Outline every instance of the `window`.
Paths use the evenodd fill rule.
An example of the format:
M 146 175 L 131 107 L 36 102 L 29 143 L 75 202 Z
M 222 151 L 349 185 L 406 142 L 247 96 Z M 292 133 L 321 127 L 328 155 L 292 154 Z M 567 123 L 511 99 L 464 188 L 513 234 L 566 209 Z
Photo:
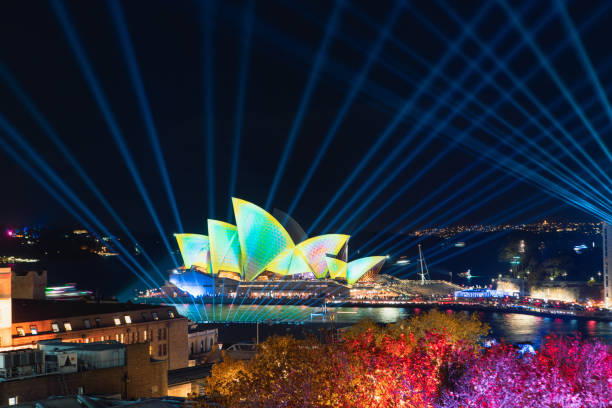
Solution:
M 162 328 L 158 329 L 158 341 L 162 339 L 162 329 L 160 329 Z
M 101 320 L 100 318 L 96 318 L 95 320 L 95 324 L 97 328 L 101 327 Z
M 166 335 L 166 328 L 163 328 L 162 332 L 162 336 L 163 340 L 166 340 L 167 336 Z
M 144 341 L 147 341 L 147 330 L 144 330 L 143 333 L 143 337 Z
M 165 344 L 163 344 L 163 354 L 164 356 L 167 355 L 167 345 Z
M 21 327 L 17 327 L 16 330 L 19 336 L 25 336 L 25 330 Z
M 143 321 L 147 321 L 148 319 L 147 315 L 144 311 L 142 314 L 142 317 Z
M 159 345 L 158 346 L 158 355 L 161 356 L 162 354 L 162 348 L 161 344 Z
M 71 323 L 69 322 L 64 322 L 64 327 L 66 331 L 72 331 Z
M 17 405 L 18 403 L 18 396 L 13 396 L 15 397 L 10 397 L 8 401 L 9 403 L 9 405 Z
M 200 343 L 200 353 L 203 353 L 204 351 L 204 340 L 201 340 Z
M 120 342 L 123 343 L 124 343 L 124 335 L 125 334 L 121 333 L 120 338 Z
M 174 312 L 171 310 L 169 310 L 168 313 L 169 318 L 172 319 L 175 317 Z
M 52 323 L 51 328 L 52 326 L 52 331 L 55 333 L 60 332 L 58 323 Z
M 91 324 L 89 319 L 84 319 L 83 322 L 85 328 L 87 329 L 91 328 Z
M 114 324 L 117 326 L 121 325 L 121 321 L 119 317 L 114 317 Z
M 152 312 L 153 321 L 154 320 L 159 320 L 159 318 L 157 312 Z
M 127 315 L 125 315 L 124 318 L 126 324 L 130 324 L 132 323 L 131 318 L 131 316 Z
M 190 343 L 190 354 L 193 355 L 194 353 L 194 343 L 192 343 L 194 342 Z
M 38 334 L 37 327 L 38 326 L 32 325 L 34 326 L 30 326 L 30 330 L 32 335 L 36 335 Z
M 116 336 L 116 341 L 119 342 L 119 334 L 116 334 L 115 338 Z

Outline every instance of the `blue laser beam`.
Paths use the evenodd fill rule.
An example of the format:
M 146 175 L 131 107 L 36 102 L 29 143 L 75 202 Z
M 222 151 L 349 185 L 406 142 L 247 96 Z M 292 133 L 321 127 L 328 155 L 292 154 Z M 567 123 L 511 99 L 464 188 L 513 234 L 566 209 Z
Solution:
M 317 82 L 326 57 L 327 52 L 335 31 L 343 4 L 343 0 L 336 0 L 332 12 L 328 21 L 323 39 L 315 58 L 308 80 L 303 93 L 281 157 L 269 192 L 264 209 L 270 208 L 286 166 L 310 103 Z
M 143 281 L 148 287 L 151 282 L 153 287 L 157 287 L 153 278 L 124 247 L 119 241 L 113 238 L 113 235 L 61 179 L 57 174 L 46 162 L 23 138 L 11 124 L 0 113 L 0 126 L 11 139 L 17 145 L 26 152 L 59 189 L 64 194 L 75 204 L 79 211 L 83 212 L 94 224 L 96 228 L 91 228 L 90 224 L 81 217 L 78 212 L 57 193 L 39 173 L 23 160 L 19 154 L 2 139 L 0 139 L 0 144 L 9 155 L 12 158 L 30 174 L 55 198 L 72 214 L 88 228 L 94 231 L 100 230 L 107 236 L 111 237 L 111 241 L 124 255 L 130 261 L 140 270 L 140 274 L 135 272 L 136 277 L 144 276 L 150 280 L 150 283 Z M 100 238 L 99 238 L 100 242 L 106 242 Z M 130 270 L 134 271 L 131 266 Z M 129 264 L 124 264 L 129 267 Z
M 353 217 L 349 217 L 340 228 L 345 228 L 347 224 L 351 222 L 367 205 L 368 203 L 372 201 L 375 197 L 391 180 L 398 175 L 402 168 L 406 166 L 406 162 L 393 172 L 393 175 L 386 177 L 382 184 L 379 184 L 375 192 L 369 191 L 369 186 L 374 182 L 373 178 L 381 172 L 384 165 L 378 168 L 376 172 L 372 176 L 358 191 L 348 203 L 344 207 L 338 215 L 330 222 L 330 226 L 328 228 L 343 216 L 343 212 L 345 212 L 350 208 L 351 204 L 355 201 L 366 191 L 368 192 L 368 197 L 365 201 L 361 200 L 361 207 L 357 211 L 353 211 Z M 391 163 L 394 155 L 398 155 L 401 151 L 401 143 L 394 151 L 391 156 L 387 158 L 386 163 L 387 165 Z M 452 116 L 439 125 L 433 133 L 437 133 L 446 123 L 452 119 Z M 385 204 L 390 204 L 395 199 L 399 198 L 399 194 L 396 193 L 391 200 L 387 200 Z M 478 67 L 478 60 L 474 63 L 471 63 L 472 66 Z M 418 123 L 412 130 L 419 129 Z M 463 106 L 468 101 L 467 99 L 460 105 Z M 414 176 L 409 183 L 410 184 L 415 181 Z M 438 156 L 433 160 L 438 160 L 442 157 Z M 471 126 L 467 133 L 471 131 L 474 126 Z M 462 108 L 456 108 L 455 112 L 459 111 Z M 493 49 L 494 45 L 493 43 L 489 47 Z M 496 36 L 497 40 L 499 40 L 500 36 Z M 443 96 L 439 101 L 445 98 Z M 488 77 L 492 77 L 490 73 Z M 484 81 L 480 83 L 484 85 Z M 477 91 L 474 91 L 475 94 Z
M 599 78 L 593 66 L 581 40 L 577 30 L 570 17 L 563 2 L 558 2 L 557 4 L 562 20 L 569 32 L 584 68 L 587 72 L 594 85 L 594 88 L 610 120 L 612 121 L 612 108 Z M 612 157 L 608 148 L 607 148 L 597 133 L 596 137 L 594 134 L 595 139 L 600 147 L 611 161 Z
M 238 85 L 238 91 L 235 114 L 234 125 L 234 144 L 232 152 L 232 165 L 229 184 L 229 197 L 235 197 L 235 189 L 238 172 L 240 149 L 243 127 L 243 121 L 246 96 L 249 65 L 254 16 L 254 0 L 250 0 L 244 12 L 242 17 L 244 21 L 243 26 L 243 33 L 241 41 L 242 45 L 240 59 L 240 63 Z M 227 221 L 231 222 L 233 211 L 231 199 L 229 203 L 227 217 Z
M 612 155 L 595 130 L 586 116 L 557 73 L 527 30 L 525 28 L 512 10 L 504 0 L 497 1 L 502 7 L 520 33 L 523 39 L 529 46 L 549 75 L 566 98 L 568 102 L 578 115 L 591 135 L 593 136 L 608 159 L 612 162 Z M 591 158 L 587 156 L 588 160 Z
M 343 122 L 368 75 L 381 50 L 395 23 L 403 6 L 403 1 L 396 1 L 394 8 L 388 16 L 384 26 L 380 32 L 373 48 L 369 53 L 365 62 L 356 78 L 353 82 L 351 87 L 334 119 L 334 121 L 328 130 L 314 160 L 313 160 L 288 209 L 287 214 L 291 215 L 297 206 L 309 183 L 335 136 L 338 130 Z
M 466 32 L 464 29 L 462 34 L 450 44 L 444 55 L 439 61 L 434 70 L 429 73 L 426 79 L 422 81 L 421 85 L 417 91 L 406 101 L 393 118 L 391 122 L 377 139 L 376 143 L 369 149 L 366 155 L 362 158 L 357 166 L 343 184 L 336 192 L 332 198 L 320 213 L 308 230 L 308 235 L 312 232 L 348 188 L 353 181 L 361 172 L 382 146 L 387 139 L 396 129 L 404 119 L 404 117 L 413 107 L 424 91 L 437 76 L 437 72 L 441 70 L 451 58 L 453 54 L 449 51 L 462 42 L 466 36 Z M 471 25 L 475 24 L 489 11 L 490 3 L 479 9 L 479 12 L 472 18 Z
M 213 2 L 204 2 L 201 4 L 202 16 L 202 33 L 204 49 L 203 56 L 204 78 L 203 76 L 204 96 L 205 118 L 206 152 L 207 182 L 208 200 L 208 217 L 214 220 L 215 214 L 215 145 L 214 141 L 215 137 L 215 128 L 214 113 L 215 115 L 214 100 L 214 35 Z
M 145 124 L 150 143 L 153 149 L 158 169 L 160 173 L 179 233 L 183 233 L 183 228 L 177 204 L 170 179 L 160 143 L 157 131 L 154 123 L 153 114 L 149 105 L 148 100 L 136 57 L 127 27 L 127 24 L 119 0 L 113 0 L 108 3 L 115 25 L 120 42 L 122 51 L 126 60 L 131 80 Z
M 52 0 L 51 4 L 63 30 L 97 104 L 101 111 L 103 117 L 131 175 L 156 227 L 174 265 L 178 265 L 173 252 L 163 228 L 130 153 L 117 122 L 115 119 L 106 97 L 96 77 L 92 67 L 78 38 L 76 32 L 62 3 L 57 0 Z
M 426 204 L 459 179 L 483 160 L 483 157 L 478 157 L 476 162 L 465 168 L 450 179 L 437 189 L 434 194 L 430 195 L 418 203 L 416 207 L 405 213 L 371 239 L 362 245 L 358 250 L 359 253 L 382 237 L 383 234 L 387 232 L 400 223 L 404 221 L 418 209 Z M 491 168 L 485 172 L 479 174 L 476 178 L 472 178 L 470 182 L 464 185 L 450 196 L 446 197 L 445 200 L 440 201 L 433 207 L 431 207 L 428 213 L 432 213 L 445 205 L 461 193 L 468 190 L 476 183 L 493 173 L 494 168 Z M 383 241 L 375 248 L 370 252 L 375 252 L 383 247 L 394 237 L 392 236 Z M 568 115 L 563 119 L 562 124 L 571 120 L 573 117 Z M 518 156 L 521 150 L 514 150 L 510 157 Z M 541 133 L 536 137 L 536 141 L 543 139 L 545 133 Z M 518 131 L 521 131 L 527 127 L 529 123 L 524 123 Z M 561 104 L 563 98 L 558 98 L 555 103 L 557 106 Z M 596 102 L 593 98 L 586 107 L 587 108 Z M 414 221 L 411 225 L 418 223 L 423 217 L 420 217 L 419 219 Z M 575 87 L 583 86 L 586 80 L 584 80 Z M 362 228 L 372 220 L 370 219 L 361 225 Z M 359 232 L 353 231 L 353 236 Z M 544 116 L 541 112 L 538 117 Z M 552 125 L 549 130 L 553 129 Z M 383 205 L 382 209 L 386 208 Z

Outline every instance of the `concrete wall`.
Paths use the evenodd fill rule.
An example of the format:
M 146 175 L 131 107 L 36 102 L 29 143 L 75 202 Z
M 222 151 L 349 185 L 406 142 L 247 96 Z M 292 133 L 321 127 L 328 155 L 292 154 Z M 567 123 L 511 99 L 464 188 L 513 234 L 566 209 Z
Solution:
M 166 321 L 168 324 L 168 369 L 170 370 L 187 367 L 189 358 L 188 339 L 187 335 L 188 329 L 188 320 L 184 318 L 180 319 L 174 319 Z
M 124 399 L 136 399 L 142 397 L 159 397 L 167 395 L 167 363 L 163 361 L 152 361 L 149 356 L 147 344 L 134 344 L 126 347 L 126 366 L 96 370 L 79 372 L 65 375 L 57 374 L 40 376 L 28 379 L 0 382 L 0 405 L 7 405 L 9 398 L 17 396 L 20 403 L 42 399 L 55 395 L 64 395 L 77 394 L 81 386 L 84 394 L 118 394 Z
M 47 271 L 29 271 L 24 274 L 18 274 L 13 272 L 11 280 L 12 292 L 12 297 L 18 299 L 45 299 L 45 291 L 47 283 Z
M 182 397 L 187 398 L 192 392 L 192 384 L 190 383 L 185 383 L 183 384 L 179 384 L 173 385 L 168 387 L 168 396 L 178 397 Z

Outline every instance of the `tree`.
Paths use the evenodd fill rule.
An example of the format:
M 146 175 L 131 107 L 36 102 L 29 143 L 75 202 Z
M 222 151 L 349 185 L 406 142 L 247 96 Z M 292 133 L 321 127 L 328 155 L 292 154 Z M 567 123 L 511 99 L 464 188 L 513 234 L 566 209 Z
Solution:
M 408 335 L 411 334 L 418 339 L 426 337 L 428 333 L 438 333 L 445 334 L 451 343 L 465 342 L 469 345 L 478 346 L 490 332 L 490 326 L 479 319 L 476 313 L 469 314 L 461 312 L 457 313 L 442 312 L 436 309 L 433 309 L 423 314 L 416 315 L 406 320 L 391 325 L 386 329 L 396 337 L 400 334 Z
M 445 390 L 440 399 L 440 408 L 520 407 L 543 408 L 555 407 L 572 408 L 603 408 L 612 406 L 612 356 L 605 345 L 595 342 L 584 342 L 577 338 L 569 339 L 549 338 L 535 355 L 527 354 L 520 358 L 515 347 L 504 344 L 492 347 L 480 358 L 474 360 L 467 368 L 465 373 L 455 386 Z

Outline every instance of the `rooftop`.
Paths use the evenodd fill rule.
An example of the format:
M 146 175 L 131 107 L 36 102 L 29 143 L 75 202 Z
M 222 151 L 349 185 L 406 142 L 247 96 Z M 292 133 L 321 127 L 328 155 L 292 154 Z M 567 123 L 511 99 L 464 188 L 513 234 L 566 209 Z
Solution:
M 117 313 L 164 308 L 164 307 L 171 308 L 172 306 L 112 302 L 106 303 L 83 301 L 39 300 L 33 299 L 12 299 L 12 322 L 16 323 L 56 319 L 98 314 Z
M 52 339 L 48 340 L 41 340 L 39 343 L 40 346 L 44 346 L 45 351 L 52 350 L 54 346 L 63 350 L 71 350 L 94 351 L 99 351 L 121 349 L 125 348 L 125 345 L 116 341 L 110 341 L 112 340 L 89 343 L 81 343 L 65 342 L 60 339 Z
M 187 367 L 168 371 L 168 385 L 173 385 L 185 383 L 211 376 L 211 372 L 212 364 L 204 364 L 191 367 Z

